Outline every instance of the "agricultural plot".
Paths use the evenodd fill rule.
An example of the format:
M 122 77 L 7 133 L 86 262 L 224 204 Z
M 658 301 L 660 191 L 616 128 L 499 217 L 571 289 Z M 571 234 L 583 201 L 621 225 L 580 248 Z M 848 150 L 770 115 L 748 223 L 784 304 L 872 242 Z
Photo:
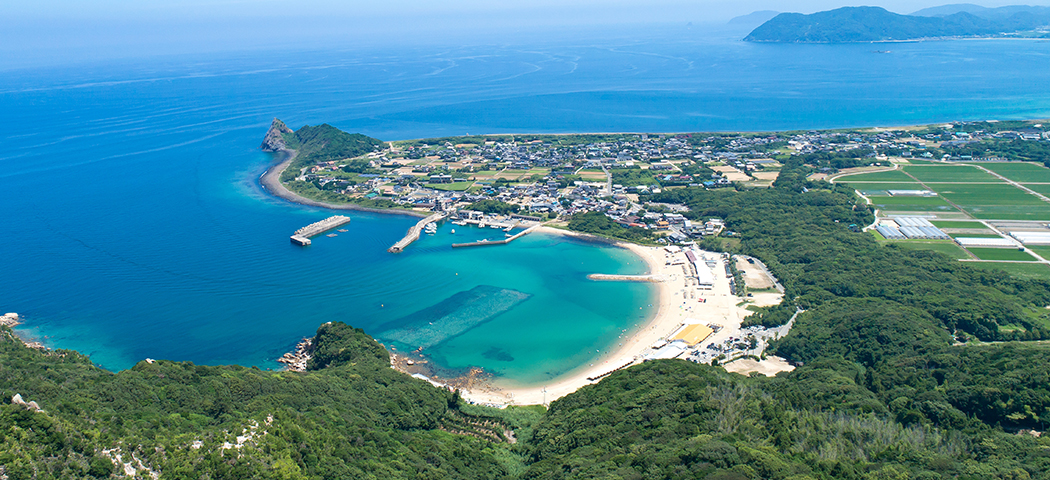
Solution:
M 992 263 L 968 262 L 967 265 L 976 268 L 987 270 L 996 270 L 1003 271 L 1016 278 L 1050 280 L 1050 266 L 1042 263 Z
M 972 166 L 940 165 L 933 165 L 925 166 L 922 165 L 918 166 L 908 166 L 904 168 L 905 171 L 924 183 L 963 182 L 990 182 L 1001 183 L 1002 181 L 994 176 Z
M 1050 220 L 1050 203 L 1044 201 L 1039 198 L 1011 185 L 1003 183 L 991 185 L 987 184 L 961 184 L 939 185 L 938 191 L 943 196 L 957 205 L 976 218 L 989 219 L 1020 220 Z
M 906 250 L 929 250 L 943 253 L 954 259 L 967 259 L 972 258 L 966 251 L 954 243 L 949 241 L 898 241 L 891 243 L 899 248 Z
M 860 182 L 914 182 L 914 180 L 903 172 L 899 170 L 886 171 L 857 174 L 840 177 L 836 181 L 849 183 Z
M 1028 246 L 1028 248 L 1037 254 L 1045 259 L 1050 260 L 1050 246 Z
M 973 254 L 978 258 L 982 260 L 1017 261 L 1033 261 L 1037 260 L 1026 252 L 1011 248 L 968 248 L 969 252 Z
M 876 196 L 870 198 L 873 205 L 880 209 L 884 210 L 906 212 L 938 212 L 955 211 L 955 209 L 943 199 L 939 197 L 890 197 Z
M 982 223 L 974 221 L 964 221 L 942 220 L 932 220 L 931 223 L 935 226 L 942 229 L 981 229 L 991 232 L 991 230 Z
M 871 192 L 871 194 L 887 195 L 886 190 L 926 190 L 920 183 L 885 183 L 879 182 L 863 183 L 845 182 L 851 187 L 867 195 Z
M 1050 184 L 1025 184 L 1024 186 L 1034 191 L 1046 196 L 1050 197 Z
M 1040 183 L 1050 183 L 1050 169 L 1043 166 L 1030 163 L 1016 162 L 995 162 L 993 163 L 981 163 L 980 165 L 1013 181 L 1020 183 L 1027 183 L 1031 182 Z

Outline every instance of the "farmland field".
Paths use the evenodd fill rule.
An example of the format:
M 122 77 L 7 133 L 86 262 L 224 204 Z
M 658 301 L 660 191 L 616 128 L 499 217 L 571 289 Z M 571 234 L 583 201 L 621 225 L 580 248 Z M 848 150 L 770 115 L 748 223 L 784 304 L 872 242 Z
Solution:
M 1036 259 L 1027 253 L 1013 248 L 977 248 L 975 247 L 966 249 L 982 260 L 994 260 L 1017 261 L 1035 261 Z
M 955 203 L 976 218 L 991 219 L 1020 220 L 1050 220 L 1050 203 L 1044 201 L 1039 198 L 1009 184 L 990 185 L 986 184 L 943 184 L 937 186 L 939 193 L 949 200 Z
M 870 197 L 873 205 L 881 209 L 896 211 L 955 211 L 950 205 L 941 198 L 937 197 Z
M 954 259 L 965 259 L 972 258 L 963 249 L 952 242 L 948 241 L 898 241 L 891 244 L 905 250 L 930 250 L 939 252 L 947 255 Z
M 1002 182 L 1001 180 L 977 168 L 969 166 L 931 166 L 911 166 L 905 167 L 905 171 L 921 181 L 925 183 L 952 182 Z
M 967 262 L 967 265 L 977 268 L 988 270 L 1001 270 L 1017 278 L 1050 280 L 1050 266 L 1040 263 L 991 263 Z
M 852 183 L 853 182 L 914 182 L 914 180 L 900 170 L 893 170 L 889 171 L 874 172 L 844 176 L 836 180 L 838 182 Z
M 1028 248 L 1045 259 L 1050 260 L 1050 246 L 1028 246 Z
M 932 220 L 931 223 L 938 228 L 961 229 L 981 229 L 990 230 L 982 223 L 974 221 L 962 221 L 940 220 Z
M 1008 163 L 996 162 L 994 163 L 981 163 L 980 165 L 1003 176 L 1019 183 L 1034 182 L 1050 182 L 1050 169 L 1043 166 L 1029 163 L 1019 162 L 1010 162 Z
M 918 183 L 884 183 L 880 182 L 864 183 L 845 182 L 851 187 L 862 192 L 874 192 L 890 190 L 926 190 Z
M 1034 191 L 1046 196 L 1050 196 L 1050 184 L 1025 184 L 1024 186 Z

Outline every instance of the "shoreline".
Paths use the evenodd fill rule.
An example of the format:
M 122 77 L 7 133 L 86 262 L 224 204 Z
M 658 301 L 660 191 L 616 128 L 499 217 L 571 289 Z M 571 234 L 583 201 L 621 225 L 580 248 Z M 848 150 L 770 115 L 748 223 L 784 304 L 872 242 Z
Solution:
M 656 300 L 654 314 L 645 323 L 632 331 L 627 331 L 622 344 L 595 359 L 593 364 L 579 366 L 545 384 L 516 385 L 512 382 L 494 380 L 462 393 L 463 398 L 476 403 L 494 406 L 519 405 L 545 405 L 600 380 L 614 371 L 641 363 L 645 354 L 653 352 L 652 345 L 670 335 L 685 323 L 717 323 L 725 327 L 719 332 L 711 335 L 708 340 L 720 340 L 735 335 L 743 317 L 750 313 L 737 305 L 740 299 L 729 294 L 728 279 L 722 278 L 713 290 L 699 294 L 709 302 L 699 303 L 694 299 L 692 305 L 679 294 L 690 287 L 680 265 L 668 265 L 663 248 L 646 246 L 547 227 L 541 227 L 540 232 L 609 244 L 629 250 L 647 263 L 649 275 L 665 275 L 669 280 L 654 284 Z
M 401 215 L 421 218 L 426 217 L 426 213 L 406 210 L 384 209 L 365 207 L 352 204 L 333 204 L 310 199 L 297 194 L 287 189 L 280 181 L 280 177 L 298 154 L 295 150 L 283 149 L 275 153 L 284 156 L 273 163 L 258 179 L 260 186 L 268 193 L 282 199 L 298 204 L 336 210 L 344 210 Z

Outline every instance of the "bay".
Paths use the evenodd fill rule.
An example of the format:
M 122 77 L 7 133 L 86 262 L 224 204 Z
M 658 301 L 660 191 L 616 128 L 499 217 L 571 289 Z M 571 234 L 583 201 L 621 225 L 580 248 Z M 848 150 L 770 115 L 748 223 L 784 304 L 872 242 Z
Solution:
M 25 315 L 24 333 L 41 337 L 50 347 L 78 349 L 106 368 L 121 370 L 146 357 L 277 367 L 273 360 L 325 321 L 345 321 L 375 334 L 392 329 L 389 325 L 481 287 L 513 292 L 498 315 L 472 320 L 428 349 L 433 358 L 449 368 L 479 367 L 522 383 L 540 383 L 591 360 L 621 332 L 648 318 L 652 292 L 646 285 L 589 282 L 587 273 L 642 273 L 640 260 L 624 250 L 536 234 L 504 247 L 452 250 L 448 244 L 490 236 L 490 231 L 445 227 L 396 256 L 385 251 L 415 220 L 398 216 L 355 212 L 347 232 L 300 249 L 287 243 L 290 232 L 331 213 L 271 198 L 256 181 L 273 159 L 257 147 L 273 116 L 294 127 L 322 123 L 388 140 L 478 133 L 756 131 L 912 124 L 964 120 L 1050 117 L 1050 42 L 995 40 L 859 45 L 771 45 L 743 43 L 736 32 L 669 29 L 503 44 L 366 47 L 342 45 L 315 51 L 272 50 L 84 64 L 59 68 L 7 69 L 0 78 L 0 183 L 4 197 L 0 211 L 0 308 Z

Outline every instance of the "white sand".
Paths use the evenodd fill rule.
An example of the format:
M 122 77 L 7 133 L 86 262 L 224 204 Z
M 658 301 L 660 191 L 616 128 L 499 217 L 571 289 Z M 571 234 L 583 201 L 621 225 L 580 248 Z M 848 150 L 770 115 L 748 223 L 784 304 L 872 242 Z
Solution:
M 672 280 L 655 284 L 658 288 L 658 308 L 653 318 L 624 342 L 623 346 L 596 361 L 593 367 L 588 366 L 558 378 L 545 385 L 524 387 L 514 387 L 498 384 L 462 393 L 466 399 L 481 403 L 497 405 L 525 405 L 546 404 L 592 383 L 588 378 L 608 372 L 628 363 L 640 363 L 642 355 L 652 351 L 651 345 L 671 334 L 683 323 L 721 324 L 724 328 L 707 340 L 721 341 L 732 336 L 739 336 L 740 320 L 750 312 L 736 305 L 742 300 L 729 294 L 729 284 L 721 270 L 721 265 L 715 268 L 715 289 L 706 291 L 698 290 L 683 273 L 683 265 L 667 265 L 667 257 L 663 249 L 600 239 L 605 242 L 629 249 L 647 262 L 650 274 L 666 276 Z M 595 239 L 591 236 L 542 226 L 540 232 Z M 695 297 L 685 298 L 689 292 L 695 292 Z

